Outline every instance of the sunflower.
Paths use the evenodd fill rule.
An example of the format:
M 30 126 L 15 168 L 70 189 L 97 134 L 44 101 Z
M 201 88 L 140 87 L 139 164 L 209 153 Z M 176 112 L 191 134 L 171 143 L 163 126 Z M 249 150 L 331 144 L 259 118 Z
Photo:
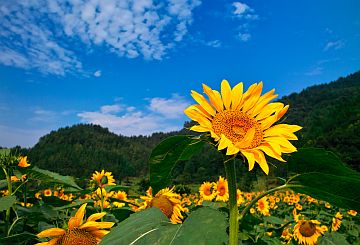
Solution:
M 36 244 L 41 245 L 71 245 L 75 244 L 84 245 L 96 245 L 101 241 L 102 237 L 106 235 L 110 231 L 102 229 L 107 229 L 111 228 L 115 224 L 112 222 L 96 222 L 96 220 L 100 219 L 106 214 L 105 212 L 92 214 L 83 224 L 84 212 L 85 214 L 86 203 L 79 208 L 74 217 L 70 218 L 68 225 L 68 229 L 66 230 L 59 228 L 51 228 L 43 231 L 36 235 L 40 238 L 51 237 L 55 237 L 50 240 L 46 242 L 38 243 Z
M 199 190 L 200 196 L 204 199 L 202 200 L 211 201 L 215 198 L 216 195 L 216 192 L 214 188 L 213 190 L 214 183 L 206 182 L 202 182 L 204 183 L 200 186 Z
M 266 216 L 270 216 L 269 209 L 269 204 L 266 197 L 264 197 L 262 198 L 257 201 L 257 205 L 256 207 L 258 211 L 259 212 L 263 215 Z
M 219 175 L 219 180 L 215 183 L 214 188 L 216 191 L 216 201 L 221 201 L 225 202 L 228 201 L 229 197 L 228 182 L 227 180 L 220 176 Z
M 348 212 L 346 212 L 350 215 L 355 216 L 357 215 L 357 211 L 353 210 L 348 210 Z
M 152 192 L 152 188 L 150 187 L 147 192 L 147 196 L 141 196 L 141 199 L 145 200 L 144 204 L 139 207 L 140 211 L 142 209 L 154 207 L 159 208 L 170 220 L 173 224 L 182 223 L 183 215 L 180 213 L 187 210 L 181 206 L 181 199 L 180 201 L 181 196 L 178 194 L 173 192 L 174 187 L 171 189 L 167 188 L 160 190 L 153 198 Z
M 110 185 L 116 185 L 115 182 L 115 181 L 112 175 L 112 172 L 105 172 L 103 169 L 101 172 L 95 171 L 92 176 L 91 179 L 97 183 L 100 187 L 104 187 Z
M 237 190 L 237 205 L 240 206 L 243 202 L 244 204 L 245 200 L 243 196 L 242 197 L 242 193 L 238 188 Z
M 342 221 L 343 215 L 339 212 L 338 211 L 334 218 L 332 218 L 332 231 L 336 231 L 340 228 Z
M 308 245 L 312 245 L 316 244 L 319 237 L 324 233 L 324 229 L 323 228 L 319 226 L 320 222 L 316 220 L 299 220 L 295 226 L 294 227 L 293 235 L 295 240 L 300 244 Z
M 44 196 L 48 197 L 51 196 L 52 196 L 52 192 L 51 189 L 45 189 L 44 192 Z
M 27 156 L 23 157 L 20 157 L 20 159 L 18 165 L 18 166 L 23 168 L 28 167 L 31 165 L 29 164 L 28 164 L 27 160 Z
M 227 81 L 223 80 L 221 84 L 221 94 L 217 91 L 203 84 L 203 89 L 210 101 L 209 101 L 202 95 L 194 91 L 190 92 L 192 96 L 197 103 L 188 107 L 184 112 L 191 119 L 200 124 L 193 126 L 189 129 L 198 132 L 209 132 L 212 138 L 216 141 L 218 150 L 222 150 L 226 149 L 226 155 L 233 155 L 240 153 L 247 159 L 249 166 L 249 171 L 253 168 L 256 161 L 267 175 L 269 168 L 264 153 L 280 161 L 286 162 L 281 157 L 282 153 L 291 153 L 297 150 L 288 140 L 298 140 L 294 133 L 302 128 L 296 125 L 280 124 L 273 126 L 273 124 L 281 119 L 288 109 L 288 105 L 284 106 L 281 102 L 268 103 L 278 96 L 274 94 L 274 89 L 261 96 L 263 86 L 262 82 L 251 85 L 247 91 L 243 94 L 243 83 L 239 83 L 232 89 Z

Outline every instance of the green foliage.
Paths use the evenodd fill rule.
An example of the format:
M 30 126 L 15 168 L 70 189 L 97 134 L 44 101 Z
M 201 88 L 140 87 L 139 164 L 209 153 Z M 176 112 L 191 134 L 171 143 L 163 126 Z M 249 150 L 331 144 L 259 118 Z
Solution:
M 16 199 L 16 197 L 14 196 L 3 196 L 5 197 L 0 197 L 0 212 L 8 209 L 15 203 Z
M 34 179 L 44 181 L 42 182 L 52 183 L 63 184 L 61 185 L 72 187 L 78 190 L 82 190 L 81 189 L 75 182 L 74 178 L 70 176 L 63 176 L 57 173 L 56 173 L 46 170 L 41 169 L 37 167 L 33 167 L 33 168 L 28 170 L 28 173 L 30 177 Z
M 322 149 L 308 148 L 306 149 L 300 149 L 288 159 L 288 167 L 290 172 L 298 174 L 291 178 L 290 184 L 296 184 L 302 186 L 291 188 L 298 192 L 304 193 L 321 200 L 327 201 L 337 206 L 349 209 L 360 210 L 360 174 L 357 172 L 345 166 L 336 155 Z
M 194 153 L 198 151 L 203 144 L 199 139 L 193 139 L 192 137 L 179 135 L 180 136 L 173 136 L 166 139 L 154 148 L 150 156 L 149 162 L 150 166 L 150 183 L 155 193 L 161 189 L 171 185 L 171 180 L 172 178 L 171 173 L 176 163 L 180 160 L 186 160 L 190 158 Z
M 204 244 L 225 244 L 228 238 L 226 231 L 227 226 L 226 215 L 217 210 L 209 208 L 200 208 L 192 212 L 187 218 L 184 223 L 175 225 L 170 223 L 168 218 L 157 208 L 153 208 L 134 214 L 116 227 L 102 240 L 101 245 L 114 244 L 156 244 L 160 245 L 177 244 L 196 244 L 200 245 Z

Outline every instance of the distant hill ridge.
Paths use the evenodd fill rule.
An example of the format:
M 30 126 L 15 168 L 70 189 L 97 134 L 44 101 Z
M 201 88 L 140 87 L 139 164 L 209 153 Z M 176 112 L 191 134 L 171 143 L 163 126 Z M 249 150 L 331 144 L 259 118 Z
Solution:
M 113 172 L 116 177 L 121 179 L 127 176 L 146 176 L 148 172 L 147 161 L 153 147 L 163 139 L 171 135 L 189 133 L 185 128 L 179 132 L 165 133 L 155 133 L 150 136 L 144 136 L 128 137 L 114 134 L 107 129 L 97 125 L 80 124 L 69 127 L 61 128 L 42 137 L 32 149 L 22 149 L 37 166 L 61 173 L 65 175 L 72 175 L 88 179 L 93 171 L 103 169 Z M 360 156 L 360 71 L 345 77 L 340 78 L 336 81 L 326 84 L 311 86 L 298 93 L 294 93 L 284 97 L 279 100 L 291 106 L 285 120 L 286 123 L 302 125 L 304 129 L 300 131 L 297 146 L 315 146 L 324 147 L 337 153 L 341 158 L 355 169 L 360 171 L 359 161 Z M 215 162 L 220 160 L 215 151 L 208 147 L 194 158 L 178 167 L 175 172 L 179 181 L 189 182 L 207 179 L 211 176 L 215 176 L 222 172 L 222 165 Z

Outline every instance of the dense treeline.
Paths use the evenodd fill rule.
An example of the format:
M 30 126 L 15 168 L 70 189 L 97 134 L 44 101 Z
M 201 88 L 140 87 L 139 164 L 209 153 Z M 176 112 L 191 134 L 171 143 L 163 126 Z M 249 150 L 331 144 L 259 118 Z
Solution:
M 178 132 L 166 133 L 155 133 L 150 136 L 142 136 L 130 137 L 120 136 L 110 132 L 106 129 L 96 125 L 87 125 L 81 124 L 70 127 L 62 128 L 42 137 L 32 149 L 21 149 L 24 154 L 28 154 L 31 162 L 41 167 L 67 175 L 72 175 L 82 178 L 89 178 L 93 171 L 104 169 L 108 171 L 112 171 L 117 179 L 122 179 L 127 176 L 135 176 L 146 177 L 148 173 L 147 161 L 153 147 L 166 137 L 177 134 L 190 134 L 188 130 L 184 129 Z M 298 134 L 300 140 L 296 142 L 296 146 L 318 146 L 334 151 L 347 163 L 359 171 L 360 146 L 360 71 L 351 75 L 328 84 L 318 85 L 307 88 L 300 93 L 296 92 L 279 100 L 290 105 L 290 109 L 285 120 L 286 123 L 302 125 L 304 129 Z M 174 182 L 179 183 L 197 183 L 215 178 L 220 174 L 224 175 L 221 156 L 217 151 L 208 146 L 187 162 L 180 163 L 174 171 Z M 247 178 L 255 178 L 253 172 L 241 178 L 245 183 Z M 246 172 L 246 166 L 242 166 L 239 171 Z M 184 128 L 189 128 L 187 123 Z

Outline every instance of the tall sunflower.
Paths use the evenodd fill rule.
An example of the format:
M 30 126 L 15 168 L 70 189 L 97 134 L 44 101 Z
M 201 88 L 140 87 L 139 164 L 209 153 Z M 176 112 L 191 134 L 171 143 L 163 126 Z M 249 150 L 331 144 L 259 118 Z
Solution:
M 103 169 L 101 172 L 95 171 L 92 176 L 91 178 L 98 186 L 103 187 L 110 185 L 116 185 L 115 182 L 115 180 L 112 174 L 112 172 L 105 172 Z
M 202 95 L 194 91 L 191 94 L 198 104 L 191 105 L 184 111 L 187 116 L 200 124 L 191 127 L 190 129 L 197 132 L 209 132 L 211 136 L 217 143 L 218 150 L 222 150 L 226 149 L 226 155 L 233 155 L 240 153 L 247 159 L 249 166 L 249 170 L 252 170 L 256 161 L 267 175 L 269 168 L 264 153 L 269 156 L 281 161 L 286 162 L 281 158 L 282 153 L 288 153 L 295 152 L 296 148 L 288 140 L 298 140 L 294 133 L 302 128 L 296 125 L 280 124 L 274 125 L 287 111 L 289 106 L 279 102 L 268 103 L 278 96 L 274 93 L 274 89 L 261 96 L 263 86 L 262 82 L 251 85 L 246 92 L 243 93 L 243 83 L 239 83 L 232 89 L 227 81 L 223 80 L 221 84 L 221 94 L 217 91 L 203 84 L 203 90 L 208 97 L 209 101 Z
M 100 213 L 96 213 L 89 216 L 85 223 L 83 221 L 84 215 L 87 203 L 85 203 L 79 208 L 74 217 L 70 218 L 67 230 L 59 228 L 50 228 L 41 232 L 36 235 L 40 238 L 51 237 L 55 237 L 50 240 L 46 242 L 38 243 L 36 245 L 72 245 L 76 244 L 83 245 L 94 245 L 98 244 L 101 240 L 109 231 L 103 229 L 109 229 L 115 224 L 112 222 L 96 222 L 96 220 L 101 219 L 106 213 L 104 212 Z
M 295 240 L 300 244 L 307 245 L 312 245 L 316 244 L 319 237 L 324 233 L 324 229 L 320 226 L 320 222 L 316 220 L 299 220 L 295 226 L 294 227 L 293 235 Z
M 259 213 L 260 213 L 265 216 L 270 216 L 269 209 L 269 202 L 267 201 L 267 197 L 265 197 L 261 198 L 261 199 L 257 201 L 256 207 Z
M 144 204 L 139 207 L 139 210 L 154 207 L 159 208 L 170 220 L 174 224 L 182 223 L 183 216 L 181 212 L 187 211 L 181 204 L 181 196 L 178 194 L 173 192 L 174 187 L 173 189 L 166 188 L 159 191 L 154 197 L 152 193 L 152 188 L 150 187 L 147 192 L 147 196 L 141 196 L 141 199 L 145 200 Z

